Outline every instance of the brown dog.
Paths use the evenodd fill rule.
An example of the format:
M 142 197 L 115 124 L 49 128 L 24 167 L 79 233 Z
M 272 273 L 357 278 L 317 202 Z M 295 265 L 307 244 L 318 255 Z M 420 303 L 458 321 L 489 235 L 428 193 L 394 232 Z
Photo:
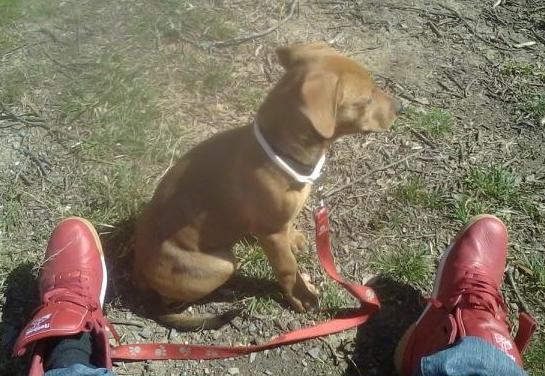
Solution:
M 187 153 L 164 177 L 137 225 L 134 271 L 134 279 L 139 287 L 157 292 L 165 302 L 193 302 L 209 294 L 227 281 L 235 273 L 236 263 L 231 247 L 247 234 L 254 234 L 260 242 L 287 298 L 296 311 L 318 308 L 318 300 L 314 287 L 302 278 L 293 253 L 304 241 L 303 235 L 294 229 L 293 222 L 309 195 L 311 182 L 316 176 L 328 148 L 336 138 L 346 134 L 386 130 L 390 127 L 400 109 L 399 103 L 376 87 L 368 72 L 356 62 L 343 56 L 325 44 L 317 43 L 279 48 L 276 53 L 286 73 L 268 95 L 258 111 L 255 124 L 233 129 L 214 136 Z M 184 315 L 164 315 L 159 321 L 178 328 L 193 327 L 197 324 Z

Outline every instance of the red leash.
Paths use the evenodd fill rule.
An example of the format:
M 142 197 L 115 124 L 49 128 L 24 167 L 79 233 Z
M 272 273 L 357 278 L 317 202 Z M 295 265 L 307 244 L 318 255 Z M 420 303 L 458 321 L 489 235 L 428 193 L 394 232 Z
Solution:
M 347 316 L 330 320 L 314 326 L 304 328 L 283 334 L 262 345 L 239 346 L 233 347 L 226 346 L 192 345 L 166 343 L 150 344 L 136 344 L 122 345 L 111 348 L 111 356 L 113 361 L 174 360 L 195 360 L 229 358 L 274 348 L 284 345 L 291 344 L 343 331 L 364 324 L 381 307 L 374 291 L 368 286 L 346 283 L 337 272 L 332 254 L 329 234 L 330 230 L 327 208 L 323 205 L 315 211 L 314 215 L 316 230 L 316 243 L 318 255 L 323 268 L 330 277 L 342 286 L 361 303 L 360 308 Z

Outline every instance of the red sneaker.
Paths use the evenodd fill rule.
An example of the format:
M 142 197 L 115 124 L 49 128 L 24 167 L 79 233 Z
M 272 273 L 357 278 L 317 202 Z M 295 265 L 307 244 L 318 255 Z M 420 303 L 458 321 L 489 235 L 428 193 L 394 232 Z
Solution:
M 465 336 L 475 336 L 487 341 L 504 352 L 519 365 L 523 365 L 520 355 L 528 343 L 536 325 L 535 321 L 527 314 L 521 314 L 519 332 L 514 342 L 506 321 L 506 308 L 500 292 L 506 261 L 508 241 L 507 229 L 499 219 L 493 216 L 482 215 L 473 218 L 469 223 L 458 235 L 443 255 L 436 277 L 432 297 L 419 319 L 407 330 L 397 347 L 395 357 L 396 368 L 401 375 L 412 375 L 419 366 L 421 358 L 440 351 Z
M 108 330 L 117 335 L 103 315 L 102 309 L 107 283 L 107 273 L 100 241 L 97 233 L 89 222 L 81 218 L 73 217 L 64 220 L 57 225 L 50 239 L 40 274 L 39 287 L 42 305 L 35 312 L 32 319 L 21 332 L 15 344 L 13 351 L 14 356 L 22 356 L 30 346 L 34 345 L 29 375 L 44 375 L 44 357 L 46 350 L 43 339 L 54 337 L 69 336 L 83 332 L 91 332 L 97 354 L 93 353 L 93 358 L 98 362 L 97 366 L 107 368 L 112 366 L 109 353 Z

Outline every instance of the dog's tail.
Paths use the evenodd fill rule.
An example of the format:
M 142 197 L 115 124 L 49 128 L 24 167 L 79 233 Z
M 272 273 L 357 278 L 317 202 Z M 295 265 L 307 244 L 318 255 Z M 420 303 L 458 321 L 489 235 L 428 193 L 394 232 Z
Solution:
M 193 315 L 185 313 L 175 313 L 163 314 L 156 316 L 156 320 L 163 325 L 182 331 L 187 331 L 218 329 L 231 321 L 242 313 L 242 309 L 232 309 L 220 314 L 211 314 Z

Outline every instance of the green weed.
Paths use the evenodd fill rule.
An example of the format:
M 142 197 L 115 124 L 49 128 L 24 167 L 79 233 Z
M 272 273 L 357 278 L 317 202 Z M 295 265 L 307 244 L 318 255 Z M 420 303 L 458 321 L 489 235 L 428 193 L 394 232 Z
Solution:
M 180 17 L 185 24 L 184 27 L 200 31 L 201 36 L 209 40 L 223 40 L 231 38 L 235 36 L 236 30 L 221 11 L 212 8 L 196 7 L 195 8 L 181 12 Z
M 523 356 L 524 360 L 525 368 L 530 371 L 532 375 L 545 375 L 545 339 L 541 333 L 541 335 L 537 334 L 533 339 L 529 347 Z
M 246 299 L 245 302 L 243 312 L 244 310 L 245 315 L 250 316 L 250 317 L 256 314 L 263 315 L 269 315 L 283 308 L 280 305 L 277 301 L 280 297 L 279 293 L 278 296 L 270 295 L 260 296 L 256 296 Z
M 141 156 L 149 151 L 150 141 L 148 135 L 156 113 L 155 101 L 157 96 L 154 86 L 148 83 L 145 78 L 130 70 L 118 55 L 106 55 L 99 59 L 98 63 L 80 76 L 78 81 L 68 87 L 61 98 L 60 109 L 68 122 L 84 116 L 88 127 L 92 127 L 93 130 L 83 144 L 85 157 L 96 159 L 110 158 L 118 155 Z
M 327 310 L 333 310 L 341 308 L 350 306 L 351 300 L 344 289 L 342 289 L 339 285 L 335 283 L 330 281 L 325 281 L 320 287 L 321 291 L 320 296 L 320 303 L 323 308 Z
M 259 88 L 253 87 L 247 88 L 241 88 L 238 93 L 235 94 L 236 98 L 235 99 L 237 103 L 239 108 L 244 111 L 253 112 L 257 111 L 259 105 L 263 102 L 265 95 L 264 91 Z
M 274 280 L 274 274 L 264 253 L 258 245 L 254 244 L 250 244 L 247 242 L 239 242 L 234 246 L 234 251 L 240 263 L 240 271 L 241 275 L 253 278 L 260 279 Z
M 142 170 L 136 163 L 119 161 L 117 164 L 106 171 L 100 172 L 89 172 L 84 179 L 85 188 L 84 203 L 84 212 L 79 214 L 91 220 L 92 222 L 113 225 L 138 213 L 139 208 L 145 201 L 148 193 L 142 181 Z
M 469 187 L 485 197 L 494 199 L 506 203 L 514 201 L 521 194 L 521 179 L 510 170 L 500 166 L 490 166 L 486 167 L 480 167 L 474 168 L 470 171 L 466 181 Z
M 415 285 L 419 285 L 429 277 L 430 271 L 430 262 L 427 256 L 425 248 L 409 248 L 407 249 L 401 249 L 388 253 L 384 253 L 377 256 L 370 264 L 371 269 L 378 273 L 388 276 L 398 281 Z
M 455 200 L 453 206 L 453 210 L 451 214 L 452 219 L 456 220 L 464 224 L 468 222 L 471 218 L 477 215 L 489 213 L 490 209 L 490 205 L 486 202 L 482 200 L 472 197 L 463 195 Z
M 532 116 L 535 120 L 540 121 L 545 118 L 545 94 L 537 95 L 533 97 L 526 102 L 523 107 L 523 111 Z
M 21 13 L 21 0 L 0 0 L 0 27 L 7 25 L 13 22 L 20 17 Z
M 7 67 L 3 71 L 0 65 L 0 101 L 6 104 L 11 104 L 18 101 L 28 87 L 28 78 L 22 68 L 13 66 L 11 67 Z
M 455 123 L 455 118 L 447 111 L 442 109 L 434 108 L 426 112 L 409 111 L 409 118 L 411 126 L 415 129 L 423 131 L 434 137 L 441 137 L 451 133 L 453 130 Z
M 435 209 L 440 208 L 443 204 L 443 199 L 441 193 L 436 190 L 429 191 L 426 189 L 422 180 L 418 178 L 414 179 L 410 179 L 407 183 L 401 185 L 397 188 L 396 195 L 400 200 L 407 204 L 418 205 L 431 209 Z
M 210 58 L 199 59 L 193 56 L 189 55 L 184 57 L 183 63 L 184 69 L 181 75 L 181 82 L 189 91 L 201 91 L 208 94 L 214 94 L 230 87 L 232 69 L 230 65 L 216 59 Z
M 541 80 L 545 80 L 545 69 L 537 65 L 532 64 L 520 63 L 508 63 L 503 66 L 500 71 L 503 75 L 510 76 L 518 76 L 528 78 L 537 78 Z

